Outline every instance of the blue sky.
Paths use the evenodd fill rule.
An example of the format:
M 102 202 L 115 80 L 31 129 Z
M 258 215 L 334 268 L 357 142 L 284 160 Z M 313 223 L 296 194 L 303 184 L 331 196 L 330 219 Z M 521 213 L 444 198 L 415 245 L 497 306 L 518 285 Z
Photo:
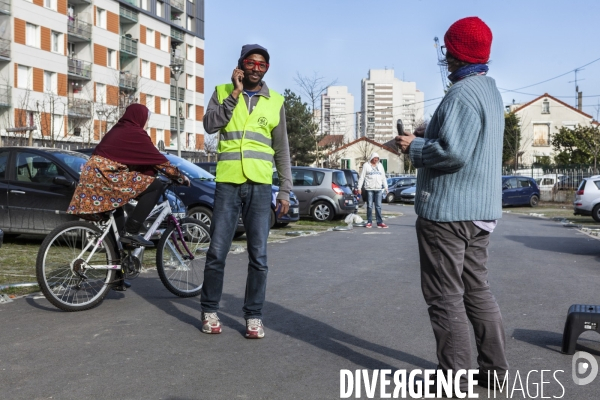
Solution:
M 517 89 L 560 75 L 600 58 L 600 1 L 596 0 L 520 0 L 457 0 L 453 1 L 429 0 L 309 0 L 299 1 L 277 0 L 207 0 L 205 8 L 205 87 L 207 104 L 215 85 L 229 81 L 243 44 L 258 43 L 270 50 L 271 66 L 265 78 L 269 87 L 282 93 L 287 88 L 301 94 L 294 80 L 295 74 L 310 75 L 316 73 L 329 81 L 337 80 L 337 84 L 348 86 L 355 99 L 355 110 L 360 108 L 360 83 L 370 69 L 394 68 L 397 78 L 417 82 L 417 88 L 425 93 L 426 100 L 444 96 L 433 38 L 437 36 L 443 41 L 444 32 L 455 20 L 468 16 L 478 16 L 489 25 L 494 35 L 489 76 L 495 78 L 500 89 Z M 546 92 L 557 97 L 571 105 L 575 104 L 574 72 L 551 81 L 514 92 L 502 90 L 505 103 L 528 101 Z M 579 86 L 583 93 L 584 112 L 596 117 L 600 100 L 600 59 L 578 73 Z M 439 100 L 427 102 L 426 117 L 432 114 Z

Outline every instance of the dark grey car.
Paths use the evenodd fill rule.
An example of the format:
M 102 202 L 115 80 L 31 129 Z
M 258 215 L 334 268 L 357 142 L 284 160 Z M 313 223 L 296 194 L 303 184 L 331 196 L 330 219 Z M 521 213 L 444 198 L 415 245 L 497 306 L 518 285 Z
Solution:
M 406 189 L 412 186 L 416 185 L 416 177 L 404 177 L 396 179 L 394 183 L 390 186 L 388 186 L 388 193 L 384 200 L 389 203 L 393 203 L 393 202 L 401 200 L 401 193 Z
M 343 216 L 352 213 L 355 208 L 354 197 L 346 179 L 344 172 L 339 170 L 308 167 L 292 167 L 293 192 L 295 193 L 299 201 L 299 211 L 301 216 L 310 216 L 316 220 L 322 221 L 331 220 L 336 216 Z M 277 173 L 274 173 L 274 184 L 278 180 Z

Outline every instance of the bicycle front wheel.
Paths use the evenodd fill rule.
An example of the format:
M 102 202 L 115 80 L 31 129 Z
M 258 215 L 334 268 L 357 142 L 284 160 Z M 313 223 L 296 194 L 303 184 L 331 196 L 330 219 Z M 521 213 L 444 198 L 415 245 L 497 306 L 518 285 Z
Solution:
M 95 242 L 102 232 L 94 225 L 86 222 L 74 221 L 62 225 L 53 230 L 44 240 L 38 252 L 36 264 L 36 275 L 39 286 L 48 301 L 58 308 L 67 311 L 81 311 L 95 307 L 102 301 L 110 289 L 110 285 L 114 279 L 115 270 L 87 268 L 87 265 L 112 265 L 119 264 L 119 259 L 116 253 L 114 243 L 111 237 L 106 236 L 103 241 L 87 263 L 85 262 L 93 250 Z M 91 241 L 92 245 L 82 254 L 83 250 Z
M 174 224 L 169 224 L 168 228 L 163 233 L 158 245 L 156 259 L 157 270 L 161 280 L 167 289 L 172 293 L 180 297 L 192 297 L 200 294 L 203 282 L 205 257 L 210 241 L 209 228 L 203 223 L 193 218 L 184 218 L 180 220 L 181 236 Z

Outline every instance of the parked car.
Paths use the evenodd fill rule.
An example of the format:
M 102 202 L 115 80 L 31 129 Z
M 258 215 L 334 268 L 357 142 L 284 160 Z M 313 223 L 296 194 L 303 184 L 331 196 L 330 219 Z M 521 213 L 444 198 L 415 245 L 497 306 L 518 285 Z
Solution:
M 355 206 L 354 197 L 351 190 L 348 186 L 345 175 L 342 171 L 338 170 L 308 167 L 291 167 L 293 184 L 293 189 L 299 202 L 299 212 L 300 216 L 309 216 L 316 220 L 321 221 L 331 220 L 336 216 L 343 216 L 354 212 Z M 278 177 L 276 171 L 273 176 L 274 183 L 278 184 Z
M 575 198 L 573 203 L 574 211 L 574 215 L 592 216 L 592 217 L 596 222 L 600 222 L 600 175 L 596 175 L 589 178 L 584 178 L 581 182 L 575 193 Z
M 358 187 L 359 175 L 357 171 L 348 169 L 340 169 L 345 175 L 348 187 L 353 191 L 359 189 Z M 355 209 L 364 205 L 365 199 L 359 191 L 359 194 L 355 195 Z
M 535 181 L 539 189 L 543 190 L 547 190 L 552 189 L 556 185 L 563 179 L 564 175 L 560 174 L 547 174 L 542 176 L 535 179 Z
M 384 199 L 387 203 L 392 203 L 398 200 L 400 200 L 400 196 L 403 191 L 408 188 L 416 185 L 416 177 L 405 177 L 396 179 L 390 187 L 388 182 L 388 192 Z
M 4 237 L 4 233 L 0 228 L 0 247 L 2 246 Z
M 414 205 L 416 193 L 416 184 L 415 186 L 411 186 L 406 189 L 403 190 L 400 194 L 400 201 L 401 201 L 405 203 L 413 203 Z
M 198 162 L 200 163 L 195 163 L 195 164 L 203 169 L 213 175 L 216 175 L 216 167 L 217 163 L 215 162 Z
M 538 205 L 540 197 L 540 190 L 536 182 L 533 178 L 522 176 L 502 176 L 502 206 L 513 205 L 530 205 L 532 208 Z

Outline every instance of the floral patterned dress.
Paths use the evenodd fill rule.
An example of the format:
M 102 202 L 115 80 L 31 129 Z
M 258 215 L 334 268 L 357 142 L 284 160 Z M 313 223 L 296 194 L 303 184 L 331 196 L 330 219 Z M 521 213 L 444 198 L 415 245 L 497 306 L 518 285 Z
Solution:
M 82 168 L 80 179 L 66 213 L 71 214 L 94 214 L 106 212 L 123 206 L 143 192 L 148 188 L 155 178 L 136 171 L 132 171 L 125 165 L 94 154 Z M 152 167 L 180 184 L 184 182 L 184 176 L 177 168 L 168 162 Z

